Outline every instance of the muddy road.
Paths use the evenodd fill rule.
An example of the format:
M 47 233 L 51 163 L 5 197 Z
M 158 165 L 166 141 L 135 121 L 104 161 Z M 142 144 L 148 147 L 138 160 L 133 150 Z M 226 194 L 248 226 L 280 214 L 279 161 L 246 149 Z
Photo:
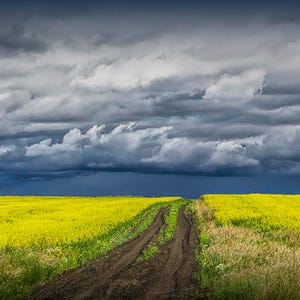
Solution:
M 46 283 L 35 286 L 29 299 L 41 300 L 52 299 L 153 299 L 196 299 L 196 294 L 197 282 L 193 277 L 196 268 L 195 257 L 195 251 L 197 244 L 197 230 L 193 214 L 184 207 L 181 207 L 178 218 L 177 227 L 173 239 L 161 246 L 158 253 L 149 261 L 139 261 L 137 259 L 142 252 L 147 246 L 149 242 L 154 240 L 158 234 L 161 227 L 165 226 L 164 222 L 167 212 L 167 208 L 161 210 L 147 230 L 142 233 L 135 238 L 118 247 L 103 257 L 92 261 L 88 265 L 64 272 L 53 280 Z

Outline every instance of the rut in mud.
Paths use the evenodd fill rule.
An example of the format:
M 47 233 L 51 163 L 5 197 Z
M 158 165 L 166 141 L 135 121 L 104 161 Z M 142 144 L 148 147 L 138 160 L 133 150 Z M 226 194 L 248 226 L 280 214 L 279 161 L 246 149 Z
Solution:
M 164 220 L 167 212 L 167 208 L 161 210 L 147 230 L 134 239 L 127 242 L 101 258 L 92 261 L 86 266 L 64 272 L 54 280 L 35 287 L 29 299 L 105 299 L 187 299 L 194 298 L 193 295 L 197 283 L 193 277 L 196 265 L 194 258 L 197 244 L 197 232 L 193 215 L 190 211 L 185 210 L 185 207 L 181 207 L 178 218 L 176 231 L 173 239 L 161 246 L 158 253 L 149 261 L 137 261 L 138 257 L 147 246 L 150 241 L 154 239 L 163 225 L 164 227 Z

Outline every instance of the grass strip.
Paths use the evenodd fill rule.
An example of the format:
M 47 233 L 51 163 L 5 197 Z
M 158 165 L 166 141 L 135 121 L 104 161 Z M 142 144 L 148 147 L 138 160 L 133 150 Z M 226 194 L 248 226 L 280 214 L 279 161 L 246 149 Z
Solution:
M 191 202 L 188 200 L 179 200 L 168 204 L 170 208 L 168 213 L 165 218 L 165 226 L 162 226 L 157 237 L 150 241 L 146 248 L 138 258 L 137 261 L 148 261 L 154 257 L 159 251 L 159 247 L 168 241 L 172 239 L 174 235 L 176 230 L 177 222 L 178 217 L 180 208 L 184 205 L 187 205 Z

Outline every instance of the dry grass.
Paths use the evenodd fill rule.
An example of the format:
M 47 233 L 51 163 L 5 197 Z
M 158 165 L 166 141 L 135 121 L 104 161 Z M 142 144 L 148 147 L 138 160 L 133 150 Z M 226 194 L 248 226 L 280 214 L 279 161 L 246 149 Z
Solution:
M 300 251 L 300 239 L 298 233 L 290 232 L 282 232 L 266 234 L 259 231 L 246 228 L 228 226 L 222 227 L 217 227 L 214 221 L 213 214 L 214 212 L 201 201 L 198 201 L 196 205 L 196 211 L 200 219 L 202 232 L 200 237 L 202 250 L 199 256 L 201 267 L 202 284 L 210 288 L 210 297 L 213 299 L 300 299 Z

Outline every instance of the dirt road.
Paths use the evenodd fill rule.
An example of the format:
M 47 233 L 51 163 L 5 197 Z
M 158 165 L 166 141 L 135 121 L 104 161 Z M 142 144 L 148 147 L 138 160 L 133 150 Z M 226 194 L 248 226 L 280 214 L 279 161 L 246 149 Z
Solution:
M 196 267 L 194 259 L 197 242 L 197 232 L 192 213 L 185 210 L 185 207 L 181 207 L 178 219 L 177 228 L 173 239 L 161 246 L 158 253 L 149 261 L 136 261 L 149 242 L 155 238 L 164 222 L 165 216 L 167 212 L 166 208 L 160 211 L 149 228 L 134 239 L 127 242 L 100 259 L 93 260 L 86 266 L 65 272 L 54 280 L 35 287 L 29 299 L 43 300 L 50 299 L 152 299 L 193 299 L 195 294 L 195 289 L 197 282 L 192 278 Z

